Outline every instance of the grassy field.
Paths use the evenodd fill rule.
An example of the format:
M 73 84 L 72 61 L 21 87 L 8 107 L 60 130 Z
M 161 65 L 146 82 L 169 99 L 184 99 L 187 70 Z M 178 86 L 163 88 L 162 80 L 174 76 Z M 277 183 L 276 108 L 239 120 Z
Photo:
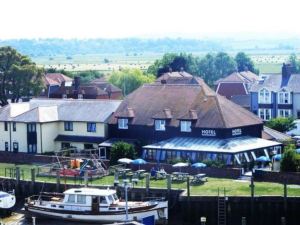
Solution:
M 160 59 L 163 55 L 163 53 L 147 53 L 125 54 L 119 53 L 121 54 L 86 54 L 69 56 L 63 55 L 41 56 L 37 57 L 33 57 L 33 59 L 37 64 L 46 68 L 51 68 L 62 69 L 70 71 L 74 71 L 95 70 L 108 74 L 112 71 L 120 68 L 139 68 L 143 70 L 147 70 L 147 69 L 156 59 Z M 282 63 L 288 60 L 289 54 L 287 53 L 248 53 L 261 73 L 278 73 L 281 71 L 281 67 Z M 207 53 L 205 52 L 194 52 L 193 55 L 201 57 Z M 228 53 L 233 56 L 237 53 L 236 52 Z M 109 62 L 107 63 L 103 62 L 106 58 Z
M 191 185 L 191 195 L 209 196 L 213 196 L 217 195 L 218 188 L 225 189 L 228 196 L 250 196 L 250 183 L 247 181 L 242 181 L 238 180 L 228 179 L 213 178 L 209 177 L 207 182 L 201 185 Z M 272 195 L 283 196 L 283 186 L 282 184 L 266 182 L 255 182 L 255 194 L 260 196 L 265 195 Z M 89 185 L 113 185 L 114 177 L 112 175 L 93 180 L 89 182 Z M 32 168 L 37 168 L 37 165 L 18 165 L 21 170 L 21 179 L 30 180 L 31 175 L 30 170 Z M 151 178 L 150 183 L 151 188 L 167 188 L 167 180 L 152 180 Z M 300 186 L 296 185 L 288 185 L 288 196 L 300 196 Z M 15 168 L 16 165 L 12 164 L 8 164 L 0 163 L 0 176 L 5 176 L 5 167 L 7 172 L 6 176 L 9 176 L 9 168 Z M 172 189 L 178 190 L 181 189 L 186 189 L 186 182 L 182 182 L 180 183 L 172 183 Z M 79 184 L 84 182 L 82 180 L 66 179 L 65 180 L 62 176 L 61 181 L 62 185 L 64 182 L 72 184 Z M 56 178 L 42 177 L 37 177 L 36 180 L 39 181 L 52 182 L 56 182 Z M 145 179 L 140 179 L 136 187 L 146 187 Z

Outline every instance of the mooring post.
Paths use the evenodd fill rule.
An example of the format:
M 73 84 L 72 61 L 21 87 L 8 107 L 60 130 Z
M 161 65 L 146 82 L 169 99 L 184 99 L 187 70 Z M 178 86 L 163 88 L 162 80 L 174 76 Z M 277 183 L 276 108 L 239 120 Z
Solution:
M 57 170 L 56 173 L 56 192 L 60 192 L 60 170 Z
M 283 195 L 284 199 L 284 211 L 286 217 L 287 211 L 287 183 L 285 179 L 284 184 L 284 197 Z
M 281 225 L 286 225 L 286 221 L 285 217 L 281 217 Z
M 171 191 L 171 175 L 169 174 L 166 175 L 167 181 L 167 189 L 169 195 Z
M 16 167 L 16 193 L 19 194 L 20 188 L 20 168 L 18 167 Z
M 206 225 L 206 217 L 201 217 L 200 220 L 201 225 Z
M 31 168 L 31 193 L 34 193 L 35 181 L 35 168 Z
M 190 200 L 190 179 L 188 175 L 187 180 L 187 192 L 188 200 Z
M 87 187 L 88 185 L 88 170 L 85 170 L 84 173 L 84 186 Z
M 246 217 L 242 217 L 242 225 L 246 225 L 247 224 Z
M 146 190 L 147 196 L 149 194 L 150 182 L 150 175 L 148 172 L 145 177 L 146 177 Z
M 251 177 L 251 182 L 250 186 L 251 190 L 251 197 L 253 200 L 254 196 L 254 189 L 255 187 L 253 177 Z

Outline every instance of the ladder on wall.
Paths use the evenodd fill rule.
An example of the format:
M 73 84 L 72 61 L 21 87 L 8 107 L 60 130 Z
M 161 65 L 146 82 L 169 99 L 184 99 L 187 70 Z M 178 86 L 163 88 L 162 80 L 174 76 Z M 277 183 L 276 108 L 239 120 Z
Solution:
M 220 190 L 218 187 L 218 225 L 226 225 L 226 211 L 227 213 L 226 206 L 226 192 L 224 187 L 223 194 L 224 195 L 221 195 Z

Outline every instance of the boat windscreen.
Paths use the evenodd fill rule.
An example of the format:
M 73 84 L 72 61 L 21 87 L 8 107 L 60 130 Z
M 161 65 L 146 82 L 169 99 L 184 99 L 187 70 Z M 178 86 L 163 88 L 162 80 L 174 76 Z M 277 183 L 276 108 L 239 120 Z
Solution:
M 9 194 L 0 194 L 0 198 L 10 197 L 9 196 Z

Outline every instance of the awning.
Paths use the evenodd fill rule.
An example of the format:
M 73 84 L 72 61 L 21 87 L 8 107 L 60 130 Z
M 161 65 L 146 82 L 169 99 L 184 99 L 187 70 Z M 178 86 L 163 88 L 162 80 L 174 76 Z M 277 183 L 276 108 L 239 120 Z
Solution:
M 106 138 L 102 137 L 85 136 L 69 135 L 58 135 L 55 139 L 54 141 L 67 142 L 76 142 L 93 143 L 100 143 Z
M 137 142 L 137 140 L 135 139 L 128 139 L 116 138 L 112 138 L 110 139 L 109 139 L 99 144 L 99 147 L 111 147 L 114 143 L 121 142 L 125 142 L 131 144 L 136 144 Z
M 144 146 L 143 149 L 162 149 L 166 150 L 187 151 L 191 151 L 208 152 L 219 153 L 232 154 L 250 151 L 253 150 L 283 145 L 281 143 L 277 142 L 249 136 L 243 136 L 245 137 L 240 137 L 224 139 L 212 138 L 204 138 L 182 137 L 177 137 L 166 140 L 156 143 Z

